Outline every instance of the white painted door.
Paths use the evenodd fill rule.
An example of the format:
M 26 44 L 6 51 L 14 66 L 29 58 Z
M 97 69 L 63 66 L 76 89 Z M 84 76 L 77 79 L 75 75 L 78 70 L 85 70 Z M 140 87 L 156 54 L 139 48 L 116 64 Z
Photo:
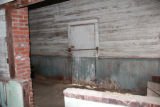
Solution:
M 69 48 L 73 57 L 73 63 L 72 61 L 73 67 L 73 83 L 78 84 L 84 85 L 87 84 L 93 85 L 95 82 L 96 64 L 96 58 L 98 55 L 98 33 L 97 20 L 87 20 L 89 21 L 84 21 L 76 22 L 69 24 Z
M 97 51 L 98 43 L 98 33 L 97 20 L 90 20 L 88 21 L 82 21 L 71 23 L 69 26 L 69 48 L 70 48 L 72 53 L 74 57 L 97 57 L 98 55 L 98 49 Z
M 6 24 L 5 15 L 5 11 L 6 10 L 2 9 L 0 11 L 0 78 L 9 78 L 10 77 L 9 68 L 9 64 L 7 63 L 8 55 L 8 51 L 6 39 L 6 34 L 7 36 L 6 29 Z

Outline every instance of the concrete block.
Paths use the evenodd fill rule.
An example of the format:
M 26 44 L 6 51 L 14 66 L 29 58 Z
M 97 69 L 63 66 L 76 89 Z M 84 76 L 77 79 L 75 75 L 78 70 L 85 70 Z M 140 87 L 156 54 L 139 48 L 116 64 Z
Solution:
M 156 97 L 151 97 L 135 95 L 127 94 L 116 93 L 105 91 L 107 92 L 102 92 L 91 90 L 83 89 L 69 88 L 65 90 L 64 91 L 65 103 L 65 107 L 99 107 L 133 107 L 160 107 L 160 99 Z

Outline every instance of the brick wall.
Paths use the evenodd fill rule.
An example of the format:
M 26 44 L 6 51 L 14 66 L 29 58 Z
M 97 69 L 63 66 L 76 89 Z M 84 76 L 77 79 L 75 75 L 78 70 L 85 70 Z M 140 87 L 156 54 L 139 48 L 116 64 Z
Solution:
M 12 29 L 13 45 L 14 53 L 15 61 L 14 59 L 15 67 L 15 78 L 22 79 L 28 81 L 29 93 L 29 103 L 31 106 L 32 107 L 33 105 L 33 99 L 32 84 L 30 76 L 31 72 L 30 65 L 30 60 L 29 56 L 30 50 L 29 39 L 29 35 L 28 18 L 28 8 L 22 8 L 18 9 L 13 9 L 11 13 L 12 21 Z

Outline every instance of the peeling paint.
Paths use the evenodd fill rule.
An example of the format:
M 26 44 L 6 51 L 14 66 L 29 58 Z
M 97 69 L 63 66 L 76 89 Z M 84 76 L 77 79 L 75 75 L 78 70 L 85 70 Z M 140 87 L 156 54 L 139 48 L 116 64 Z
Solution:
M 103 58 L 105 59 L 89 58 L 78 58 L 73 57 L 72 59 L 68 59 L 68 57 L 64 57 L 40 56 L 31 56 L 32 64 L 36 68 L 36 72 L 43 74 L 44 76 L 51 77 L 58 77 L 60 76 L 65 78 L 69 78 L 74 84 L 87 85 L 94 85 L 99 88 L 103 88 L 111 90 L 128 90 L 135 91 L 141 94 L 145 94 L 146 92 L 147 86 L 147 82 L 152 79 L 152 75 L 160 75 L 160 69 L 159 64 L 160 66 L 160 60 L 158 59 L 112 59 Z
M 19 55 L 15 57 L 15 59 L 19 60 L 23 60 L 21 61 L 25 60 L 25 57 L 23 55 Z

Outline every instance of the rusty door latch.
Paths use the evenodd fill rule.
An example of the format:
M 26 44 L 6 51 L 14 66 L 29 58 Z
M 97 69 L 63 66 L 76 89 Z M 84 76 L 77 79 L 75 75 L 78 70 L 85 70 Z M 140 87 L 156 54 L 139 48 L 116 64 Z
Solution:
M 73 47 L 70 48 L 68 48 L 69 53 L 70 52 L 73 51 L 77 51 L 90 50 L 97 50 L 98 52 L 99 48 L 97 47 L 93 49 L 73 49 Z

